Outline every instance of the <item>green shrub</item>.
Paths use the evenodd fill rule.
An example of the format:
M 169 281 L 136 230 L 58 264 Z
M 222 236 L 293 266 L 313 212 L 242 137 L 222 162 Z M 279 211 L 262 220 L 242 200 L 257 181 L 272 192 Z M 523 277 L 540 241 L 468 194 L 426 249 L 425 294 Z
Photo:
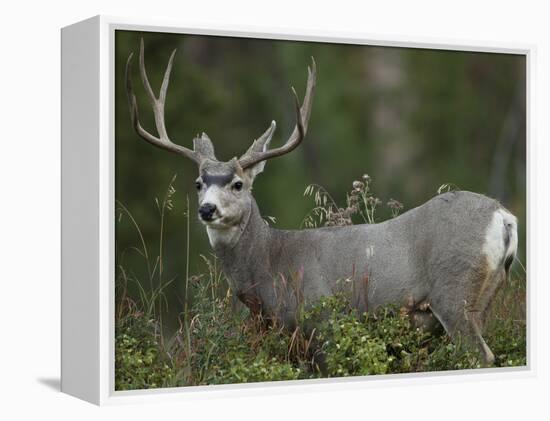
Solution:
M 431 334 L 420 329 L 412 326 L 409 316 L 395 306 L 388 305 L 379 308 L 365 315 L 365 323 L 372 336 L 379 338 L 383 341 L 389 356 L 389 372 L 394 373 L 401 373 L 422 370 L 424 361 L 427 356 L 427 346 L 433 338 Z
M 297 380 L 300 376 L 300 369 L 295 367 L 289 363 L 283 363 L 274 358 L 268 358 L 264 355 L 259 355 L 251 360 L 245 357 L 235 357 L 229 360 L 227 365 L 218 370 L 211 384 L 218 383 L 230 383 L 253 382 L 267 381 L 290 380 Z
M 307 311 L 304 316 L 304 323 L 315 327 L 317 332 L 316 339 L 318 343 L 320 357 L 326 375 L 330 377 L 377 374 L 385 374 L 392 359 L 388 356 L 384 342 L 379 338 L 373 336 L 369 330 L 367 325 L 360 321 L 355 310 L 350 308 L 346 299 L 341 293 L 331 297 L 323 297 L 318 304 Z
M 299 378 L 302 370 L 292 365 L 289 358 L 288 351 L 291 337 L 288 333 L 274 326 L 266 327 L 261 320 L 252 318 L 247 310 L 243 308 L 236 310 L 232 308 L 230 295 L 226 294 L 221 298 L 206 297 L 212 286 L 207 282 L 195 284 L 195 295 L 197 299 L 192 309 L 194 316 L 190 331 L 192 342 L 192 366 L 196 373 L 193 380 L 195 384 L 215 384 L 283 380 L 291 380 Z
M 518 366 L 523 366 L 527 365 L 526 350 L 526 325 L 524 320 L 516 320 L 508 318 L 494 321 L 493 320 L 491 334 L 487 339 L 488 344 L 495 356 L 495 365 L 503 367 Z
M 524 280 L 518 277 L 512 275 L 505 285 L 498 293 L 495 299 L 488 317 L 486 341 L 493 352 L 495 356 L 495 365 L 504 367 L 515 366 L 523 366 L 527 365 L 526 347 L 526 322 L 525 318 L 526 308 L 526 304 L 525 300 L 526 294 L 526 285 Z
M 445 334 L 433 335 L 413 327 L 407 315 L 394 306 L 385 306 L 360 316 L 351 307 L 343 294 L 323 298 L 303 313 L 300 326 L 292 333 L 275 326 L 268 326 L 261 320 L 252 318 L 246 309 L 236 311 L 232 308 L 230 295 L 212 300 L 206 297 L 196 301 L 191 311 L 189 323 L 181 322 L 183 327 L 167 345 L 160 340 L 158 323 L 137 313 L 126 316 L 118 325 L 116 333 L 116 390 L 152 388 L 157 387 L 232 383 L 414 372 L 471 369 L 482 367 L 478 353 L 468 348 L 459 340 L 452 341 Z M 525 324 L 512 319 L 495 318 L 489 325 L 485 336 L 496 357 L 495 366 L 520 366 L 526 363 L 525 344 Z
M 162 354 L 158 336 L 155 332 L 156 330 L 155 323 L 138 314 L 123 320 L 116 329 L 115 352 L 115 386 L 117 390 L 154 388 L 166 386 L 170 383 L 174 374 L 169 364 Z

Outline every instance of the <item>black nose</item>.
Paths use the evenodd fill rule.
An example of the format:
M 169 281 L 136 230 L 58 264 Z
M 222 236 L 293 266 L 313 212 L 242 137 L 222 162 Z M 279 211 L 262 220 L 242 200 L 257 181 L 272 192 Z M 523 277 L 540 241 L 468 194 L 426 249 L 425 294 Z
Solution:
M 213 204 L 208 203 L 201 205 L 199 208 L 199 213 L 201 218 L 205 221 L 211 221 L 214 214 L 216 210 L 216 206 Z

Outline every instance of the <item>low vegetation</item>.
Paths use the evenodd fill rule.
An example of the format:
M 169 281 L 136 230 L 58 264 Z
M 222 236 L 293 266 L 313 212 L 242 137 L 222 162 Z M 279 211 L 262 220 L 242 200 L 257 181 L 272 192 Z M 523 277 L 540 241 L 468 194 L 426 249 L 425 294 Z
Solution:
M 161 315 L 166 306 L 164 290 L 173 280 L 164 281 L 162 254 L 162 244 L 164 213 L 172 208 L 172 196 L 175 192 L 171 182 L 163 198 L 155 201 L 160 213 L 160 248 L 157 257 L 151 257 L 137 223 L 128 209 L 121 204 L 117 207 L 120 218 L 127 217 L 135 227 L 141 244 L 136 249 L 147 263 L 149 280 L 139 280 L 119 262 L 117 267 L 115 385 L 118 390 L 302 379 L 481 368 L 478 354 L 469 350 L 459 341 L 453 342 L 442 332 L 431 334 L 413 327 L 405 310 L 394 306 L 386 306 L 362 315 L 350 306 L 346 293 L 340 292 L 304 308 L 298 316 L 296 329 L 290 331 L 251 316 L 246 308 L 238 303 L 219 268 L 215 257 L 204 257 L 204 274 L 185 275 L 186 295 L 179 317 L 179 329 L 167 338 L 164 332 Z M 495 298 L 484 336 L 495 355 L 497 367 L 524 366 L 526 362 L 525 279 L 518 271 L 513 271 L 511 277 Z M 341 209 L 321 187 L 309 186 L 304 194 L 314 197 L 315 207 L 302 223 L 307 227 L 326 225 L 347 225 L 356 222 L 374 223 L 376 209 L 383 203 L 371 193 L 371 179 L 364 175 L 362 180 L 354 182 L 345 207 Z M 393 199 L 386 203 L 392 216 L 396 216 L 404 206 Z M 129 282 L 137 284 L 139 293 L 135 297 L 129 296 Z

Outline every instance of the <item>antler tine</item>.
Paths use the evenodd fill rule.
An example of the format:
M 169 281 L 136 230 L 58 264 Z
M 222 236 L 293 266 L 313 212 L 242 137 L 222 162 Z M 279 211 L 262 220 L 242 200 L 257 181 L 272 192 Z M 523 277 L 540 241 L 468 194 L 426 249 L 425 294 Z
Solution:
M 158 99 L 155 95 L 152 89 L 145 69 L 144 50 L 143 38 L 140 44 L 140 49 L 139 62 L 141 79 L 150 101 L 153 110 L 158 137 L 154 136 L 143 128 L 140 122 L 137 101 L 133 88 L 131 72 L 133 53 L 129 55 L 126 66 L 126 86 L 132 124 L 136 132 L 145 140 L 155 146 L 178 154 L 193 160 L 198 163 L 200 162 L 199 156 L 194 151 L 174 143 L 169 139 L 165 125 L 164 112 L 165 101 L 174 57 L 176 49 L 172 53 L 167 64 Z
M 306 90 L 303 103 L 301 107 L 300 106 L 298 97 L 294 88 L 291 88 L 295 100 L 296 116 L 296 126 L 288 139 L 283 146 L 263 152 L 257 152 L 250 155 L 246 154 L 238 161 L 243 169 L 250 167 L 262 161 L 289 153 L 297 147 L 303 140 L 307 131 L 309 121 L 316 82 L 316 75 L 317 73 L 315 61 L 312 56 L 312 66 L 308 68 L 308 76 Z

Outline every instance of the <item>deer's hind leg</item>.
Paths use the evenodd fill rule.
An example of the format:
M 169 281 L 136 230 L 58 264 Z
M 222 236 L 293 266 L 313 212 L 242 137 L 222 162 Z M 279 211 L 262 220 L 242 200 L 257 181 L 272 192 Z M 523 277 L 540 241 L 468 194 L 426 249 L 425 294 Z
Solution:
M 478 266 L 478 270 L 471 270 L 461 274 L 451 275 L 439 284 L 438 293 L 430 297 L 430 307 L 433 313 L 443 326 L 445 330 L 453 340 L 461 339 L 475 346 L 479 351 L 486 366 L 493 365 L 495 357 L 482 336 L 484 319 L 490 303 L 500 283 L 500 279 L 485 264 Z
M 471 304 L 466 303 L 465 308 L 465 317 L 471 326 L 469 330 L 472 330 L 478 344 L 481 349 L 486 365 L 492 365 L 495 359 L 493 354 L 488 346 L 482 336 L 491 304 L 498 290 L 502 285 L 507 276 L 504 268 L 494 270 L 488 270 L 480 286 L 475 292 Z
M 485 329 L 487 317 L 491 307 L 491 304 L 499 289 L 500 289 L 507 277 L 506 271 L 502 268 L 500 271 L 496 271 L 491 274 L 488 282 L 485 289 L 479 292 L 478 297 L 478 306 L 480 309 L 480 320 L 482 329 Z

